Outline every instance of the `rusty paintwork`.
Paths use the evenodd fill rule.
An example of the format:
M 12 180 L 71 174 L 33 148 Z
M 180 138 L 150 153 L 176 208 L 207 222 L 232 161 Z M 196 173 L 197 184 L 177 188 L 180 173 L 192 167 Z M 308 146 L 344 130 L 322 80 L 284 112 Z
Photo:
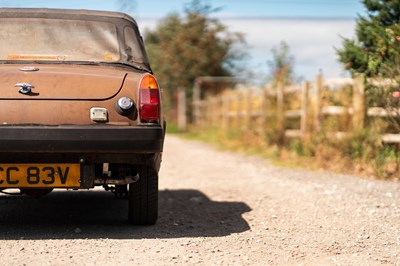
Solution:
M 122 13 L 79 10 L 23 9 L 6 9 L 0 9 L 0 20 L 5 20 L 0 33 L 3 37 L 11 35 L 13 39 L 1 43 L 0 47 L 8 44 L 7 51 L 15 52 L 21 55 L 9 54 L 4 54 L 0 61 L 0 125 L 32 124 L 45 125 L 61 125 L 70 124 L 83 125 L 97 124 L 90 119 L 90 108 L 95 107 L 107 108 L 108 112 L 108 120 L 104 124 L 119 125 L 134 125 L 138 123 L 135 116 L 124 116 L 117 113 L 114 107 L 115 102 L 121 97 L 128 97 L 137 103 L 138 94 L 137 88 L 142 77 L 151 71 L 140 35 L 138 31 L 136 22 L 130 17 Z M 21 20 L 38 23 L 38 27 L 46 27 L 38 33 L 54 35 L 49 32 L 49 21 L 54 20 L 61 24 L 69 24 L 76 25 L 77 21 L 90 21 L 91 25 L 87 32 L 95 31 L 94 26 L 98 23 L 102 25 L 106 23 L 115 25 L 117 35 L 104 39 L 84 39 L 85 43 L 99 43 L 96 47 L 100 48 L 107 43 L 116 43 L 111 37 L 116 37 L 120 53 L 118 62 L 110 62 L 108 56 L 100 57 L 101 61 L 68 61 L 66 57 L 52 59 L 50 55 L 27 56 L 35 49 L 41 49 L 46 45 L 30 44 L 15 48 L 9 45 L 18 44 L 14 41 L 23 39 L 28 32 L 20 34 L 12 30 L 16 27 L 21 30 L 25 27 Z M 26 83 L 33 85 L 32 91 L 28 93 L 20 93 L 21 85 Z M 69 54 L 68 42 L 57 49 L 60 54 Z M 128 44 L 124 43 L 128 38 L 126 34 L 126 29 L 130 29 L 132 42 Z M 31 24 L 25 29 L 33 29 Z M 61 41 L 56 39 L 55 45 Z M 7 24 L 12 28 L 7 30 Z M 27 47 L 27 51 L 21 49 Z M 45 49 L 42 53 L 47 54 Z M 63 34 L 58 36 L 64 38 Z M 52 44 L 49 49 L 54 48 Z
M 0 100 L 13 99 L 23 99 L 40 100 L 44 99 L 65 100 L 102 100 L 114 97 L 120 90 L 127 73 L 126 70 L 118 68 L 68 65 L 36 65 L 38 71 L 21 71 L 28 64 L 14 64 L 12 65 L 0 65 Z M 30 83 L 35 85 L 35 96 L 29 96 L 18 93 L 18 89 L 15 89 L 15 83 Z
M 158 207 L 158 173 L 160 166 L 166 126 L 161 114 L 160 89 L 152 73 L 136 23 L 131 17 L 121 13 L 74 10 L 30 9 L 0 9 L 0 192 L 8 188 L 19 188 L 21 192 L 35 197 L 42 196 L 55 188 L 88 189 L 102 185 L 119 196 L 128 196 L 128 219 L 134 225 L 149 225 L 156 223 Z
M 65 124 L 94 124 L 90 119 L 89 112 L 92 107 L 105 107 L 109 112 L 109 124 L 131 125 L 135 123 L 131 118 L 119 115 L 115 110 L 114 105 L 119 98 L 124 96 L 132 99 L 137 103 L 137 85 L 144 74 L 124 68 L 99 66 L 59 65 L 34 65 L 40 70 L 29 72 L 19 70 L 28 64 L 12 64 L 10 65 L 0 65 L 0 124 L 42 124 L 46 125 Z M 32 94 L 27 95 L 19 93 L 19 88 L 14 86 L 18 83 L 29 83 L 35 86 L 32 90 Z

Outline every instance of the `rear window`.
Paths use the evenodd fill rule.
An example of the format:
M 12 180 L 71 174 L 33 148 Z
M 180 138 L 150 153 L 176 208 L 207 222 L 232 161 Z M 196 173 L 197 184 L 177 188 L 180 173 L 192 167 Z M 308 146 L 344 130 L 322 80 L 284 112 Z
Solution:
M 132 60 L 129 59 L 128 61 L 132 61 L 142 63 L 146 62 L 146 60 L 140 48 L 140 40 L 137 38 L 140 38 L 131 27 L 125 27 L 124 30 L 125 39 L 125 43 L 127 51 L 127 54 L 132 57 Z
M 33 18 L 0 18 L 0 60 L 29 60 L 62 61 L 83 61 L 106 62 L 115 62 L 120 60 L 119 46 L 116 25 L 108 22 L 55 19 Z

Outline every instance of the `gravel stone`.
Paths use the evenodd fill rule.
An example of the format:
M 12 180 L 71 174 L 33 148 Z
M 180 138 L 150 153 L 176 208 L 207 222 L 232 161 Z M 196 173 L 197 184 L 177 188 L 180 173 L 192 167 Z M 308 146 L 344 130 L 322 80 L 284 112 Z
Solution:
M 57 190 L 38 200 L 23 196 L 0 195 L 0 254 L 3 265 L 222 265 L 400 265 L 399 235 L 400 231 L 400 182 L 377 180 L 322 171 L 312 172 L 300 169 L 277 167 L 262 159 L 219 150 L 200 142 L 183 140 L 175 136 L 167 135 L 160 175 L 159 220 L 155 226 L 143 227 L 130 226 L 127 222 L 127 201 L 115 199 L 113 194 L 98 188 L 91 191 L 69 191 Z

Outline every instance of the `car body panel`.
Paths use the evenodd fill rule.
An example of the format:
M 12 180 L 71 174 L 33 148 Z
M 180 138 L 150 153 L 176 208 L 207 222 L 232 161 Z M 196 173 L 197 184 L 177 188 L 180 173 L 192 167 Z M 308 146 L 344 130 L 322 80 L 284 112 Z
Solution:
M 131 176 L 139 172 L 143 165 L 154 165 L 158 173 L 165 134 L 165 122 L 162 116 L 161 98 L 159 102 L 160 117 L 150 123 L 142 123 L 138 117 L 139 93 L 138 88 L 143 78 L 152 73 L 138 28 L 134 19 L 122 13 L 78 10 L 30 9 L 0 9 L 0 35 L 5 41 L 0 44 L 5 46 L 7 51 L 2 54 L 0 48 L 0 181 L 2 188 L 6 187 L 2 170 L 2 166 L 11 168 L 15 165 L 28 164 L 28 168 L 20 168 L 29 172 L 35 164 L 44 167 L 48 164 L 67 163 L 81 165 L 81 188 L 90 188 L 96 185 L 95 180 L 100 178 L 103 184 L 107 184 L 107 179 L 114 181 L 134 180 Z M 117 43 L 119 48 L 119 56 L 103 56 L 103 50 L 95 60 L 85 60 L 85 55 L 75 49 L 67 50 L 66 56 L 57 56 L 64 54 L 63 48 L 69 44 L 77 46 L 81 40 L 92 37 L 94 40 L 88 40 L 94 50 L 104 47 Z M 57 46 L 43 42 L 44 38 L 37 36 L 43 43 L 32 42 L 32 50 L 29 44 L 18 44 L 25 34 L 31 39 L 37 37 L 29 30 L 38 30 L 30 24 L 36 23 L 42 28 L 36 34 L 44 34 L 48 37 L 61 38 L 63 42 L 69 38 L 68 42 Z M 95 27 L 97 23 L 103 26 L 107 24 L 115 25 L 115 35 L 107 35 L 106 39 L 98 38 L 92 31 L 101 31 Z M 122 97 L 129 98 L 133 103 L 132 112 L 123 113 L 116 104 Z M 92 117 L 93 108 L 107 111 L 105 120 L 97 120 Z M 103 165 L 109 165 L 112 170 L 104 177 Z M 68 31 L 62 32 L 64 24 L 69 24 Z M 97 54 L 89 49 L 87 53 L 91 56 Z M 79 25 L 80 29 L 75 32 L 73 25 Z M 50 27 L 53 19 L 55 29 Z M 33 187 L 38 189 L 38 183 Z M 15 38 L 10 40 L 7 36 Z M 158 88 L 160 96 L 162 91 Z
M 2 152 L 11 153 L 25 153 L 28 149 L 29 153 L 51 152 L 58 153 L 121 153 L 154 153 L 162 151 L 164 133 L 161 126 L 152 126 L 136 128 L 129 126 L 103 126 L 99 125 L 85 126 L 67 126 L 16 126 L 0 127 L 0 156 Z
M 32 100 L 104 100 L 114 97 L 120 90 L 127 73 L 126 69 L 95 66 L 67 65 L 46 65 L 10 64 L 8 65 L 0 65 L 0 100 L 8 99 L 17 100 L 27 99 Z M 36 86 L 32 89 L 33 95 L 19 93 L 19 88 L 15 86 L 18 83 L 28 83 Z M 20 69 L 28 69 L 27 65 L 38 70 L 32 71 L 24 71 Z
M 95 107 L 107 108 L 108 112 L 108 120 L 105 124 L 122 125 L 132 125 L 136 124 L 134 117 L 119 116 L 114 106 L 116 101 L 121 97 L 128 97 L 137 103 L 137 86 L 144 74 L 136 70 L 123 67 L 69 65 L 49 65 L 9 64 L 0 66 L 0 125 L 21 124 L 38 124 L 47 125 L 70 124 L 95 124 L 90 119 L 90 108 Z M 16 86 L 17 83 L 28 83 L 35 86 L 30 94 L 22 94 Z M 26 72 L 19 70 L 27 66 L 34 67 L 40 70 L 32 72 Z

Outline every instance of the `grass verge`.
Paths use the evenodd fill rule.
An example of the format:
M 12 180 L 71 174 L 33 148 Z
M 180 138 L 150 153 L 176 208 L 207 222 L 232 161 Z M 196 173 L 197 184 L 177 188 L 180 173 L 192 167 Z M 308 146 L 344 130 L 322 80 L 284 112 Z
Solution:
M 192 128 L 187 132 L 183 133 L 179 133 L 183 138 L 198 140 L 211 144 L 221 150 L 226 150 L 243 153 L 249 155 L 254 155 L 262 157 L 271 161 L 274 165 L 288 167 L 299 167 L 314 170 L 329 170 L 339 173 L 354 174 L 385 179 L 399 179 L 400 175 L 400 155 L 398 145 L 385 145 L 379 142 L 378 137 L 372 132 L 365 131 L 355 132 L 350 138 L 339 140 L 327 138 L 323 131 L 315 137 L 303 140 L 294 139 L 286 141 L 283 146 L 279 146 L 271 142 L 270 136 L 261 136 L 254 132 L 245 131 L 247 132 L 235 131 L 225 132 L 218 128 L 203 129 L 201 130 Z M 179 132 L 172 131 L 174 134 Z

